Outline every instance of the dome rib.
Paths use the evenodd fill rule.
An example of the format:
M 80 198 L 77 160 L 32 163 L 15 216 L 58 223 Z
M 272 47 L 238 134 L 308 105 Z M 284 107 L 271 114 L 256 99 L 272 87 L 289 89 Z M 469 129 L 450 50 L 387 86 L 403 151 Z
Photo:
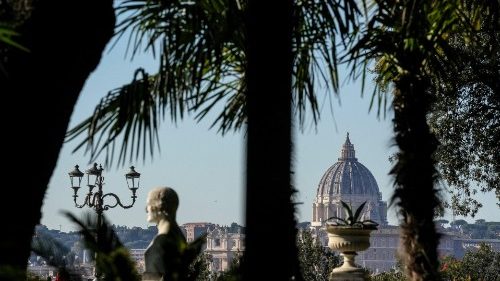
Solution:
M 364 202 L 368 202 L 366 213 L 362 215 L 377 222 L 381 225 L 387 225 L 387 203 L 381 200 L 381 194 L 375 178 L 368 168 L 361 164 L 355 156 L 355 151 L 354 146 L 350 141 L 348 134 L 346 140 L 342 147 L 338 161 L 328 168 L 320 180 L 317 190 L 316 198 L 313 207 L 313 221 L 316 226 L 321 226 L 325 220 L 333 215 L 340 215 L 336 213 L 342 208 L 340 201 L 348 202 L 358 206 Z
M 378 196 L 379 192 L 379 189 L 375 179 L 371 172 L 355 158 L 355 151 L 354 146 L 350 141 L 348 133 L 341 150 L 341 156 L 335 164 L 329 167 L 321 179 L 317 191 L 317 196 L 328 197 L 351 194 L 352 195 L 373 195 Z

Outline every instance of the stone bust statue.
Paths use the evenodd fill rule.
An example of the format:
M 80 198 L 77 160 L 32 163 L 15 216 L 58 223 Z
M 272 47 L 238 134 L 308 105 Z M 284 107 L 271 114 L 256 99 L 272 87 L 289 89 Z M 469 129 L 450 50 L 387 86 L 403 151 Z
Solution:
M 176 222 L 176 213 L 179 203 L 178 195 L 172 188 L 166 187 L 160 187 L 152 190 L 148 193 L 146 210 L 147 212 L 147 221 L 156 224 L 158 229 L 158 233 L 153 239 L 144 254 L 145 266 L 145 271 L 143 275 L 143 280 L 165 280 L 163 281 L 177 280 L 178 272 L 182 267 L 181 260 L 182 250 L 186 244 L 186 240 L 184 235 Z

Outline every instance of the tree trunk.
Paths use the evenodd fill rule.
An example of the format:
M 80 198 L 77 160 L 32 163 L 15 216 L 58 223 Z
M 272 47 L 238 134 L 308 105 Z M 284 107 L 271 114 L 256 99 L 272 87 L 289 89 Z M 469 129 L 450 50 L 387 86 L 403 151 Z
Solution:
M 273 1 L 264 3 L 259 1 L 249 0 L 247 45 L 248 47 L 247 83 L 248 90 L 247 105 L 248 121 L 246 163 L 246 248 L 243 260 L 243 280 L 289 280 L 293 277 L 297 280 L 301 280 L 296 242 L 296 223 L 294 215 L 295 210 L 291 201 L 294 190 L 291 185 L 291 164 L 292 142 L 291 99 L 292 55 L 291 51 L 292 9 L 292 1 Z
M 438 280 L 437 268 L 438 262 L 437 247 L 439 243 L 439 235 L 436 231 L 434 221 L 435 211 L 440 202 L 437 196 L 438 192 L 434 186 L 437 176 L 433 154 L 437 146 L 437 141 L 429 129 L 426 117 L 431 99 L 426 91 L 429 84 L 425 80 L 407 76 L 395 83 L 395 95 L 393 104 L 395 112 L 395 117 L 393 121 L 399 153 L 398 161 L 391 171 L 395 178 L 396 189 L 393 197 L 400 208 L 399 212 L 402 219 L 401 224 L 402 258 L 406 266 L 407 276 L 413 281 L 430 280 Z M 413 65 L 420 65 L 417 59 Z M 419 56 L 408 56 L 416 58 Z
M 19 30 L 21 35 L 18 41 L 31 51 L 11 50 L 5 56 L 6 60 L 4 64 L 7 74 L 0 77 L 0 90 L 5 108 L 10 107 L 8 111 L 4 109 L 3 114 L 5 136 L 3 142 L 5 152 L 3 156 L 5 177 L 3 201 L 0 205 L 0 212 L 3 216 L 2 238 L 0 242 L 0 280 L 25 280 L 24 276 L 34 228 L 40 222 L 42 205 L 47 186 L 58 159 L 70 118 L 81 89 L 91 72 L 97 67 L 104 49 L 114 32 L 115 18 L 112 0 L 86 0 L 70 1 L 58 0 L 48 1 L 40 0 L 35 2 L 31 16 L 25 21 Z M 65 186 L 56 186 L 62 190 Z

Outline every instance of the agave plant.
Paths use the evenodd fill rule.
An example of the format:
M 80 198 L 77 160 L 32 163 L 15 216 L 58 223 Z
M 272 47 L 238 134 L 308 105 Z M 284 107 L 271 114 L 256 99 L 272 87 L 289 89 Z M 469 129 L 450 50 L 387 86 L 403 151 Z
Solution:
M 379 224 L 374 221 L 369 219 L 361 220 L 361 214 L 363 209 L 367 202 L 367 201 L 363 202 L 353 213 L 352 206 L 341 200 L 342 205 L 346 215 L 345 218 L 343 218 L 336 216 L 331 217 L 326 220 L 327 224 L 333 226 L 338 226 L 355 228 L 370 229 L 376 229 Z

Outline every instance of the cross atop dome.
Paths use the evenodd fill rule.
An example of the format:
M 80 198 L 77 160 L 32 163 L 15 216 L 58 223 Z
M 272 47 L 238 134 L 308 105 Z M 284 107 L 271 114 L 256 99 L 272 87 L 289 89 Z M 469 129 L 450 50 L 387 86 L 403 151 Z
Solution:
M 352 160 L 358 161 L 357 160 L 355 157 L 355 152 L 354 145 L 350 142 L 349 133 L 348 131 L 347 134 L 345 142 L 342 147 L 340 156 L 339 161 Z

